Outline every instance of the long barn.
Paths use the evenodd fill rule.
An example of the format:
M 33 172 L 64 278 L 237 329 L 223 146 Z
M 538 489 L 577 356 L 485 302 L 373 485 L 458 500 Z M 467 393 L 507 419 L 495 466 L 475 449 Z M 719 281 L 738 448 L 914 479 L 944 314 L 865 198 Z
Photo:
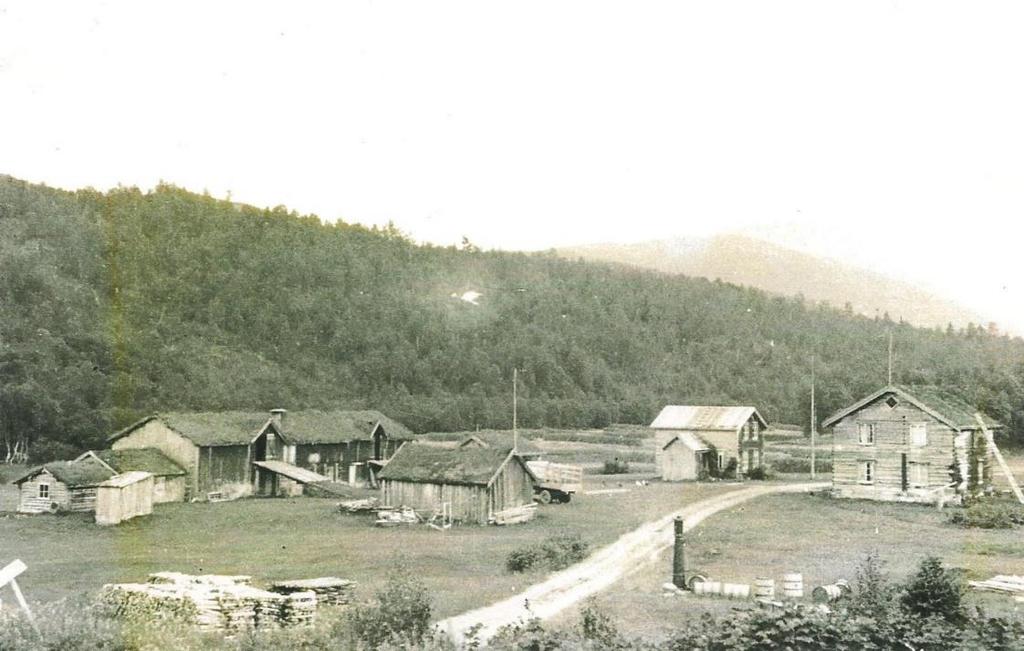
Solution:
M 379 476 L 384 504 L 391 507 L 406 506 L 429 515 L 448 507 L 453 520 L 468 523 L 486 524 L 502 520 L 504 514 L 532 504 L 535 478 L 523 459 L 512 450 L 511 446 L 493 447 L 465 446 L 452 449 L 421 443 L 411 443 L 402 447 L 386 465 Z

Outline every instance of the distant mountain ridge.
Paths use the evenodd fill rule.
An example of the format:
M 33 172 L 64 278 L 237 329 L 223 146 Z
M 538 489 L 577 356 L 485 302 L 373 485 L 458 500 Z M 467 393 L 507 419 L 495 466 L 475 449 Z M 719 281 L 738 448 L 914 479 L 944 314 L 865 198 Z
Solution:
M 945 326 L 950 323 L 959 328 L 971 323 L 980 324 L 986 322 L 982 317 L 955 303 L 879 273 L 773 244 L 759 239 L 737 234 L 724 234 L 705 238 L 676 238 L 628 244 L 596 244 L 556 249 L 558 254 L 567 258 L 619 263 L 664 272 L 714 279 L 757 288 L 776 294 L 791 296 L 802 294 L 808 300 L 828 303 L 839 308 L 849 305 L 854 312 L 872 317 L 888 313 L 893 320 L 903 319 L 912 324 L 926 327 Z

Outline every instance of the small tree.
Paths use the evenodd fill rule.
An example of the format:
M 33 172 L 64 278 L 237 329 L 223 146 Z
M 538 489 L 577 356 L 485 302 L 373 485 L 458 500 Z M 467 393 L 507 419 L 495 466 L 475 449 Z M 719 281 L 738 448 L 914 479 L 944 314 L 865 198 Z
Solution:
M 399 564 L 389 573 L 386 585 L 376 596 L 376 604 L 355 609 L 350 619 L 354 636 L 371 648 L 377 648 L 388 642 L 417 644 L 424 640 L 430 630 L 432 607 L 426 587 L 420 580 L 412 575 L 406 566 Z
M 858 565 L 849 608 L 852 613 L 883 619 L 891 609 L 895 600 L 896 588 L 884 571 L 884 563 L 879 557 L 877 552 L 872 552 Z
M 907 613 L 922 617 L 937 616 L 952 622 L 963 622 L 965 618 L 965 611 L 962 603 L 963 587 L 959 577 L 954 571 L 943 567 L 940 559 L 934 556 L 927 556 L 921 563 L 916 574 L 906 586 L 900 601 L 903 608 Z

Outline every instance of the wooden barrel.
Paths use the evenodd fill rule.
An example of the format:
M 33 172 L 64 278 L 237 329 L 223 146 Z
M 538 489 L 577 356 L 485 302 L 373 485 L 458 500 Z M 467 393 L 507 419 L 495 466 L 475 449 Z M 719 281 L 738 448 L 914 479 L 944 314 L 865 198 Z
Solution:
M 723 595 L 728 598 L 733 599 L 748 599 L 750 595 L 750 584 L 737 584 L 725 583 L 723 586 Z
M 696 582 L 691 585 L 691 589 L 695 595 L 701 595 L 705 594 L 705 590 L 706 582 Z
M 783 576 L 782 593 L 785 598 L 796 599 L 803 598 L 804 594 L 803 589 L 803 582 L 802 575 L 798 573 L 791 573 Z
M 688 579 L 687 584 L 690 590 L 696 592 L 696 586 L 708 580 L 708 577 L 700 574 L 694 574 Z
M 844 588 L 836 583 L 815 587 L 811 594 L 813 602 L 824 603 L 833 602 L 839 600 L 846 594 Z
M 839 579 L 834 583 L 841 589 L 843 597 L 849 596 L 852 592 L 849 582 L 845 579 Z
M 705 594 L 712 595 L 718 595 L 722 594 L 722 582 L 718 581 L 707 581 L 703 583 L 705 590 Z
M 773 579 L 761 578 L 756 578 L 754 584 L 754 597 L 757 599 L 762 599 L 769 600 L 774 599 L 775 593 L 775 582 Z

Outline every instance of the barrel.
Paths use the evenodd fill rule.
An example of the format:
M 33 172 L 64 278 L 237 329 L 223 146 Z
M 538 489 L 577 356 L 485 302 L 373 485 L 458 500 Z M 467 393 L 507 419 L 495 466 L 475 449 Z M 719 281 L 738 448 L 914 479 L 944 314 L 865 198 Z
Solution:
M 696 582 L 691 585 L 691 589 L 695 595 L 701 595 L 705 594 L 705 590 L 706 582 Z
M 718 595 L 722 594 L 722 581 L 707 581 L 703 583 L 705 594 L 712 595 Z
M 755 599 L 768 600 L 774 599 L 775 593 L 775 582 L 773 579 L 761 578 L 756 578 L 754 584 L 754 595 Z
M 837 601 L 846 595 L 846 591 L 840 584 L 829 584 L 814 588 L 811 595 L 814 602 L 821 603 L 825 603 Z
M 802 574 L 797 573 L 792 573 L 783 575 L 782 591 L 784 598 L 799 599 L 804 597 Z
M 696 593 L 697 591 L 696 586 L 708 580 L 706 576 L 696 573 L 692 574 L 688 580 L 688 586 L 690 590 Z
M 840 588 L 843 597 L 848 596 L 853 592 L 849 584 L 849 582 L 845 579 L 839 579 L 834 583 Z
M 732 599 L 747 599 L 750 595 L 750 584 L 737 584 L 725 583 L 722 588 L 723 594 L 726 597 Z

